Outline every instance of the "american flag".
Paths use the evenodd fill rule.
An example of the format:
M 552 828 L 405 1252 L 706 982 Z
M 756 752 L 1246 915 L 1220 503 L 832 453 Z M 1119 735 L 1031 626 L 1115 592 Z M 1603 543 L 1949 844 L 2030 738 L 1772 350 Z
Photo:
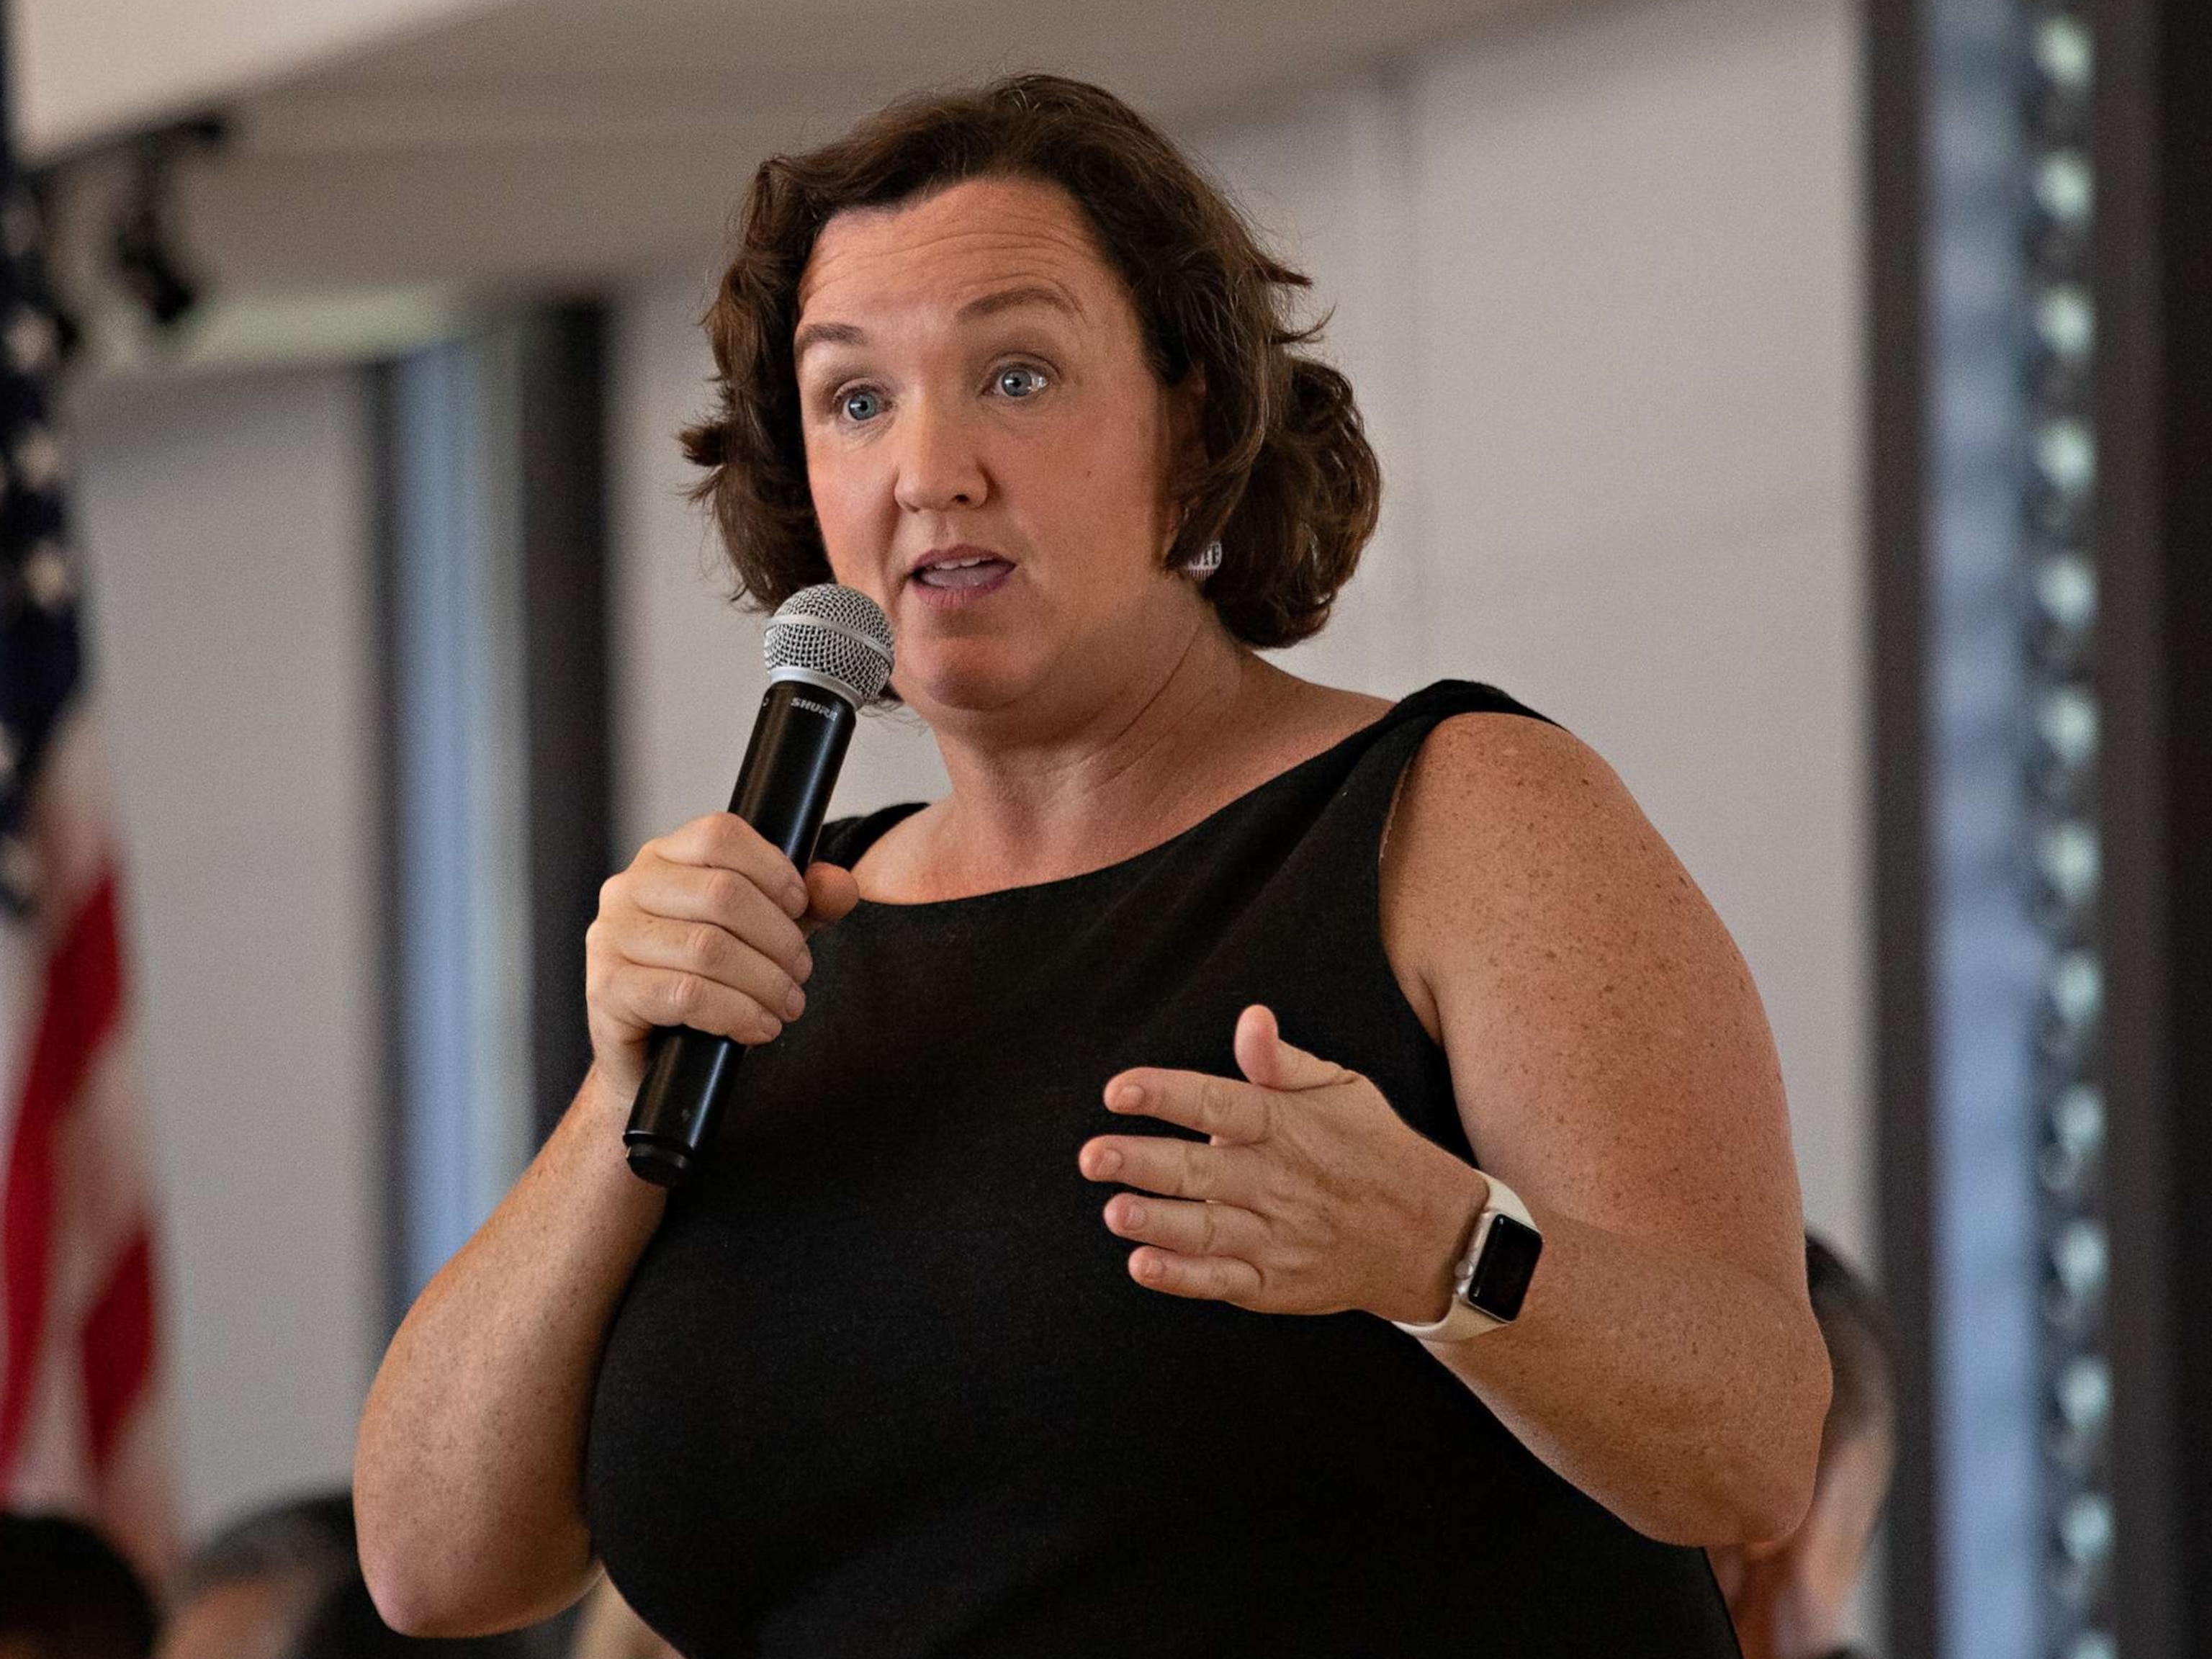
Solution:
M 46 380 L 55 367 L 57 330 L 41 276 L 39 218 L 22 184 L 0 102 L 0 1507 L 70 1512 L 99 1523 L 145 1572 L 158 1578 L 173 1563 L 174 1536 L 156 1312 L 155 1265 L 140 1093 L 131 1060 L 121 945 L 118 862 L 104 760 L 88 690 L 76 571 L 65 538 L 62 453 L 50 422 Z

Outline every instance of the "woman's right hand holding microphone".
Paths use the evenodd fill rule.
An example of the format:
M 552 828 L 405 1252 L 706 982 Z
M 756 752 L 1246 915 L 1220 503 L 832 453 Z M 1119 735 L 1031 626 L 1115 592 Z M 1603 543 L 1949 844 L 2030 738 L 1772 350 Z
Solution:
M 602 884 L 599 915 L 586 933 L 587 1024 L 601 1085 L 623 1103 L 634 1100 L 645 1073 L 648 1040 L 654 1028 L 683 1025 L 753 1047 L 771 1041 L 800 1012 L 812 964 L 806 940 L 818 928 L 850 913 L 860 896 L 850 871 L 817 862 L 802 877 L 793 863 L 744 820 L 726 811 L 696 818 L 643 846 L 629 867 Z
M 751 825 L 726 811 L 696 819 L 642 847 L 629 868 L 602 884 L 599 915 L 586 933 L 586 994 L 593 1067 L 574 1105 L 490 1217 L 416 1299 L 385 1356 L 364 1410 L 354 1475 L 363 1566 L 386 1619 L 424 1634 L 459 1635 L 544 1617 L 576 1600 L 595 1571 L 580 1486 L 596 1360 L 621 1295 L 664 1212 L 660 1190 L 635 1177 L 612 1124 L 628 1116 L 644 1076 L 648 1038 L 656 1027 L 684 1025 L 756 1046 L 779 1034 L 811 969 L 807 936 L 852 910 L 860 896 L 851 872 L 817 863 L 805 876 Z

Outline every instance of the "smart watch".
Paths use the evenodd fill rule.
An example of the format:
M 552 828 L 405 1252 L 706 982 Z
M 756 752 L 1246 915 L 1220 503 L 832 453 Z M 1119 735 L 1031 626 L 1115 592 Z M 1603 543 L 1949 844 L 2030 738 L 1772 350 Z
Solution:
M 1455 1267 L 1451 1297 L 1443 1317 L 1428 1323 L 1392 1322 L 1401 1330 L 1425 1342 L 1456 1343 L 1511 1322 L 1518 1316 L 1542 1249 L 1542 1238 L 1522 1200 L 1495 1177 L 1485 1176 L 1489 1188 L 1485 1205 L 1474 1221 L 1466 1251 Z

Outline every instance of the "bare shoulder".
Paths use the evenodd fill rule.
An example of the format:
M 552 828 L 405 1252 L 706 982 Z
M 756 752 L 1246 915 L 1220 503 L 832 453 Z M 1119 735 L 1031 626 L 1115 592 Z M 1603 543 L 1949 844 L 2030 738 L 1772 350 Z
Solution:
M 1249 732 L 1250 755 L 1243 764 L 1271 772 L 1322 750 L 1385 717 L 1395 706 L 1389 698 L 1300 678 L 1270 666 L 1276 699 Z
M 869 845 L 851 868 L 863 897 L 879 902 L 913 902 L 911 896 L 927 896 L 928 864 L 926 851 L 938 832 L 946 802 L 933 801 L 894 823 Z
M 1547 830 L 1595 828 L 1601 821 L 1643 817 L 1612 769 L 1593 749 L 1562 727 L 1519 714 L 1478 713 L 1455 715 L 1440 721 L 1429 733 L 1402 778 L 1390 833 L 1407 838 L 1402 850 L 1434 851 L 1434 839 L 1456 824 L 1486 822 L 1495 832 L 1511 825 Z
M 1637 1232 L 1665 1218 L 1693 1237 L 1722 1218 L 1751 1225 L 1784 1266 L 1797 1223 L 1796 1185 L 1778 1057 L 1751 973 L 1717 915 L 1608 763 L 1564 729 L 1522 716 L 1475 714 L 1439 722 L 1407 771 L 1384 848 L 1382 872 L 1384 944 L 1407 994 L 1447 1053 L 1462 1117 L 1480 1160 L 1518 1189 L 1523 1182 L 1589 1218 Z
M 1589 745 L 1561 727 L 1522 715 L 1498 713 L 1455 715 L 1433 728 L 1402 776 L 1386 833 L 1382 867 L 1386 939 L 1415 1006 L 1440 1042 L 1437 988 L 1473 949 L 1498 952 L 1537 924 L 1551 928 L 1569 916 L 1616 912 L 1628 894 L 1636 910 L 1702 902 L 1697 890 L 1609 765 Z

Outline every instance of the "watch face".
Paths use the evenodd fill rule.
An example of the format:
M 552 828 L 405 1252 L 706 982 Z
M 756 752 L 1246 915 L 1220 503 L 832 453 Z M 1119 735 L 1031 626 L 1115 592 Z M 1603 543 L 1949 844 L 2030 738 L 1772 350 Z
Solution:
M 1511 1217 L 1500 1213 L 1493 1217 L 1474 1274 L 1464 1295 L 1472 1306 L 1498 1320 L 1510 1321 L 1518 1316 L 1543 1246 L 1540 1233 Z

